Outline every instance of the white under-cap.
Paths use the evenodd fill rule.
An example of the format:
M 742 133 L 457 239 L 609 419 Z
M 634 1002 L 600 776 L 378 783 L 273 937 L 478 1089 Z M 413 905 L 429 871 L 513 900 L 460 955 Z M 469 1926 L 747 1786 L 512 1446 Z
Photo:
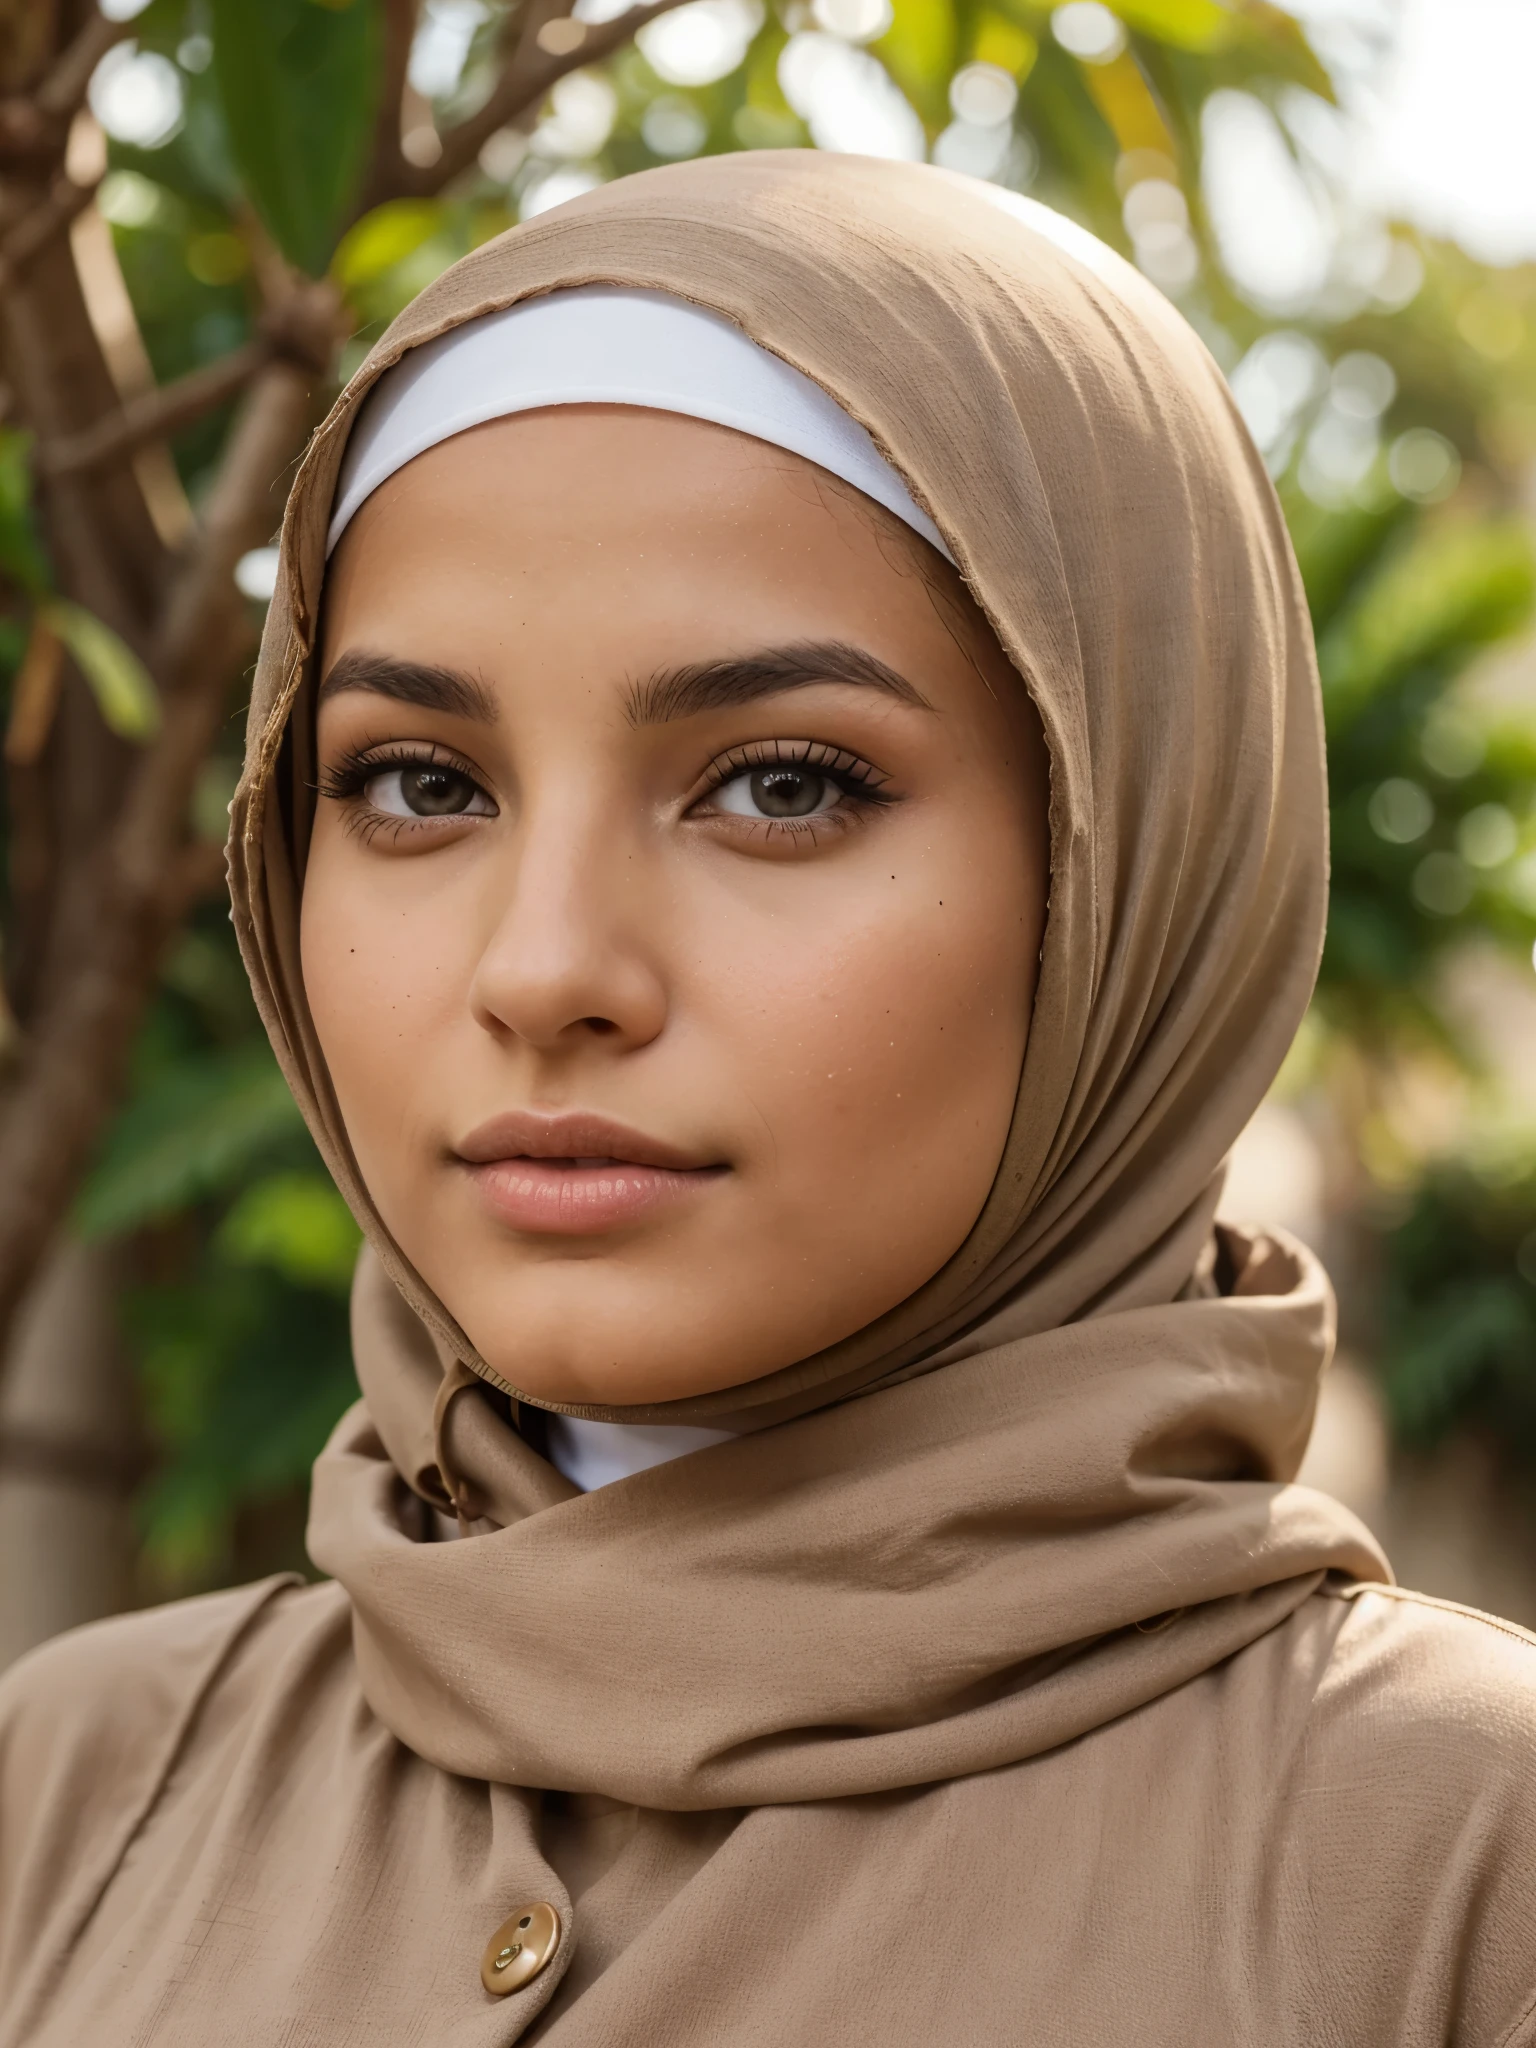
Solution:
M 383 378 L 369 398 L 349 439 L 327 544 L 332 549 L 366 497 L 420 453 L 473 426 L 524 411 L 570 404 L 609 403 L 687 415 L 735 430 L 807 458 L 885 507 L 951 560 L 939 532 L 863 428 L 812 380 L 765 349 L 725 318 L 663 292 L 604 286 L 563 289 L 465 323 L 413 351 Z

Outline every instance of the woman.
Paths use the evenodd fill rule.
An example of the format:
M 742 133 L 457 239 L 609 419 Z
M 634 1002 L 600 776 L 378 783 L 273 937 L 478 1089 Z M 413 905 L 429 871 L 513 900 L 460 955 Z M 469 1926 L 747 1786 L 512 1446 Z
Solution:
M 237 926 L 279 1058 L 369 1238 L 353 1318 L 363 1396 L 317 1466 L 310 1548 L 330 1584 L 271 1583 L 96 1627 L 45 1648 L 7 1679 L 0 1718 L 0 2039 L 8 2044 L 753 2043 L 1524 2043 L 1536 2040 L 1532 1640 L 1500 1623 L 1395 1591 L 1366 1531 L 1293 1477 L 1332 1337 L 1327 1283 L 1300 1246 L 1211 1224 L 1222 1159 L 1271 1079 L 1307 1001 L 1321 936 L 1325 857 L 1321 726 L 1304 607 L 1273 496 L 1215 369 L 1178 317 L 1122 263 L 1039 209 L 932 170 L 791 153 L 670 168 L 599 191 L 468 257 L 401 316 L 318 433 L 292 496 L 230 844 Z

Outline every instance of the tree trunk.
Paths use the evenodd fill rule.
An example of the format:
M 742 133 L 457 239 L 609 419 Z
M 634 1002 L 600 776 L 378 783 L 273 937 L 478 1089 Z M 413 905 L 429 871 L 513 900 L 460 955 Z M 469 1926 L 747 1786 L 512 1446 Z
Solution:
M 112 1247 L 66 1238 L 47 1261 L 18 1318 L 0 1403 L 0 1668 L 60 1631 L 120 1610 L 131 1601 L 134 1547 L 130 1500 L 144 1460 L 132 1384 L 117 1325 L 117 1254 Z

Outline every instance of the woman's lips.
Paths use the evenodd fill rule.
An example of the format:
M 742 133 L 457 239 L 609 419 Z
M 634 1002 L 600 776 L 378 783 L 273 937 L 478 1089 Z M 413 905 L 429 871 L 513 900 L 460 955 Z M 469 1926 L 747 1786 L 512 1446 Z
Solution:
M 481 1125 L 454 1148 L 495 1219 L 518 1231 L 554 1235 L 595 1235 L 631 1224 L 690 1195 L 728 1170 L 723 1163 L 699 1160 L 679 1148 L 599 1117 L 577 1112 L 546 1116 L 514 1111 Z

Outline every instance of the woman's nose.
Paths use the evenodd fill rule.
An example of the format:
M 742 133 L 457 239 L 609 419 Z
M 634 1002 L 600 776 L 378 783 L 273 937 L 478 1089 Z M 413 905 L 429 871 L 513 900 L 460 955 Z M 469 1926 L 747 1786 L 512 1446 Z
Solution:
M 543 1052 L 564 1051 L 597 1037 L 614 1040 L 615 1049 L 639 1047 L 658 1037 L 667 1017 L 667 985 L 647 934 L 639 854 L 567 814 L 563 817 L 527 818 L 516 850 L 510 895 L 476 967 L 469 999 L 477 1022 L 497 1037 L 514 1037 Z

